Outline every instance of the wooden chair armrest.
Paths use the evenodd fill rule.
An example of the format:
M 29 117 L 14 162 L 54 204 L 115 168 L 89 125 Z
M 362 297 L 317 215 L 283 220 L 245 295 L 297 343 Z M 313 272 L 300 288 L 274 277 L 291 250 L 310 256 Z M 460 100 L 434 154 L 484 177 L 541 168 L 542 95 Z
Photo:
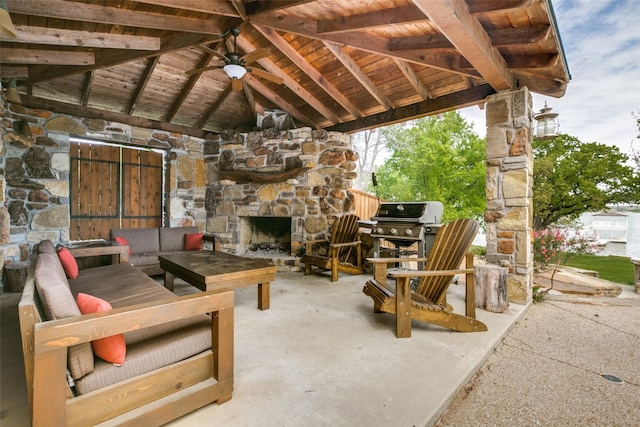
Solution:
M 411 258 L 408 257 L 404 258 L 366 258 L 367 261 L 373 264 L 387 264 L 391 263 L 412 262 L 426 262 L 429 258 Z
M 440 276 L 473 273 L 475 269 L 455 269 L 453 270 L 433 270 L 429 271 L 425 270 L 394 270 L 388 272 L 388 276 L 392 278 L 405 277 L 419 277 Z
M 338 243 L 330 244 L 330 247 L 339 248 L 343 247 L 356 246 L 361 244 L 361 241 L 354 241 L 352 242 Z
M 302 242 L 302 243 L 306 245 L 309 244 L 321 243 L 325 242 L 327 243 L 331 240 L 327 239 L 316 239 L 314 240 L 306 240 Z
M 114 259 L 114 263 L 129 263 L 129 246 L 112 245 L 114 246 L 103 246 L 79 248 L 71 248 L 69 249 L 73 256 L 77 258 L 86 257 L 106 255 L 113 255 Z
M 36 324 L 35 329 L 34 349 L 36 353 L 41 353 L 75 345 L 97 339 L 163 324 L 200 314 L 224 311 L 230 311 L 233 317 L 234 295 L 232 290 L 224 289 L 176 297 L 118 308 L 103 312 L 78 316 Z

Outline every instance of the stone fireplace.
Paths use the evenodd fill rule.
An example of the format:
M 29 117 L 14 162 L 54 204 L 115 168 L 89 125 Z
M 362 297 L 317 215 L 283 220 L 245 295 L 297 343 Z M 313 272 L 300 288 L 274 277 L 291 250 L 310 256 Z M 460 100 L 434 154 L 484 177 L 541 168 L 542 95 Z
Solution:
M 242 134 L 223 134 L 204 149 L 208 180 L 205 202 L 207 214 L 207 232 L 215 235 L 223 251 L 239 255 L 272 259 L 281 270 L 298 270 L 303 241 L 328 237 L 331 224 L 338 217 L 354 211 L 353 197 L 350 191 L 356 172 L 357 153 L 353 150 L 350 136 L 346 134 L 301 128 L 293 130 L 277 131 L 273 129 Z
M 240 226 L 238 248 L 238 254 L 250 257 L 286 257 L 291 255 L 291 217 L 240 217 Z

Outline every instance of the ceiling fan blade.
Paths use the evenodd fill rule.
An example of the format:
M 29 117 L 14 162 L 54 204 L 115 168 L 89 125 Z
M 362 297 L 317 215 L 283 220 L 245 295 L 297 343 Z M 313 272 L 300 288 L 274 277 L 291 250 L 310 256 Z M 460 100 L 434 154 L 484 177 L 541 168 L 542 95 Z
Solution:
M 221 69 L 223 67 L 221 66 L 207 66 L 209 67 L 205 67 L 193 69 L 185 72 L 185 74 L 191 75 L 194 74 L 200 73 L 211 70 L 217 69 Z
M 232 92 L 233 91 L 240 91 L 244 88 L 243 87 L 242 79 L 231 79 Z
M 256 68 L 247 68 L 247 71 L 256 76 L 270 81 L 277 84 L 282 84 L 283 82 L 283 78 L 282 78 L 264 70 Z
M 256 50 L 246 54 L 240 58 L 240 61 L 244 61 L 246 65 L 247 64 L 252 62 L 266 57 L 269 56 L 270 52 L 266 49 L 262 48 L 260 48 Z
M 208 53 L 209 53 L 226 62 L 228 61 L 228 58 L 224 55 L 220 53 L 215 50 L 208 47 L 204 45 L 198 45 L 198 47 Z

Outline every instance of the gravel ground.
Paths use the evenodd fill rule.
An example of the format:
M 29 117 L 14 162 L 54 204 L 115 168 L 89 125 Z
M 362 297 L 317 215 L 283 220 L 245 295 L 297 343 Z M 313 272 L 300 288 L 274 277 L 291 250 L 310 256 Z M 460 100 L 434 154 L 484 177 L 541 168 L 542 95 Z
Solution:
M 600 298 L 587 299 L 567 297 L 563 295 L 532 305 L 523 318 L 512 330 L 471 381 L 455 398 L 435 426 L 640 426 L 640 299 Z M 610 374 L 625 381 L 621 384 L 604 379 L 600 374 Z

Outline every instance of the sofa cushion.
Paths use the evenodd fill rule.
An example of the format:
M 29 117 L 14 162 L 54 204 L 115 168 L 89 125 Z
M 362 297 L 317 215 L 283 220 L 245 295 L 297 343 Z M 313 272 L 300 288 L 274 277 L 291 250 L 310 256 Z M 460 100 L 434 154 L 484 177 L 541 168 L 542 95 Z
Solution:
M 184 236 L 184 251 L 197 251 L 202 250 L 203 244 L 202 245 L 203 239 L 203 233 L 186 233 Z
M 143 253 L 152 253 L 160 251 L 158 228 L 142 228 L 140 229 L 111 229 L 111 237 L 112 241 L 116 236 L 124 237 L 127 241 L 132 254 Z
M 129 246 L 128 240 L 124 237 L 120 236 L 116 236 L 113 239 L 118 245 L 123 246 Z M 129 255 L 132 255 L 132 251 L 130 247 L 129 248 Z
M 39 254 L 36 261 L 35 276 L 35 282 L 46 320 L 52 320 L 82 315 L 70 290 L 68 281 L 57 254 L 54 252 Z M 69 348 L 68 355 L 68 363 L 71 374 L 74 379 L 80 378 L 93 370 L 94 366 L 94 357 L 90 343 L 83 343 Z
M 94 354 L 106 361 L 118 366 L 123 365 L 125 361 L 126 351 L 125 339 L 123 334 L 118 334 L 112 336 L 92 341 L 91 344 Z M 79 293 L 77 297 L 77 304 L 82 314 L 89 314 L 107 311 L 112 309 L 111 305 L 106 301 L 84 293 Z
M 164 252 L 171 251 L 180 251 L 184 250 L 185 240 L 185 234 L 190 233 L 198 233 L 199 229 L 196 227 L 164 227 L 159 229 L 160 241 L 160 251 Z
M 211 348 L 211 323 L 204 314 L 202 321 L 168 334 L 162 334 L 133 345 L 127 344 L 127 362 L 122 366 L 118 367 L 97 358 L 95 371 L 75 382 L 76 390 L 79 394 L 84 394 L 169 365 L 188 358 Z
M 78 277 L 79 269 L 78 265 L 74 257 L 68 249 L 64 247 L 60 247 L 57 253 L 60 261 L 67 277 L 67 278 L 74 279 Z

